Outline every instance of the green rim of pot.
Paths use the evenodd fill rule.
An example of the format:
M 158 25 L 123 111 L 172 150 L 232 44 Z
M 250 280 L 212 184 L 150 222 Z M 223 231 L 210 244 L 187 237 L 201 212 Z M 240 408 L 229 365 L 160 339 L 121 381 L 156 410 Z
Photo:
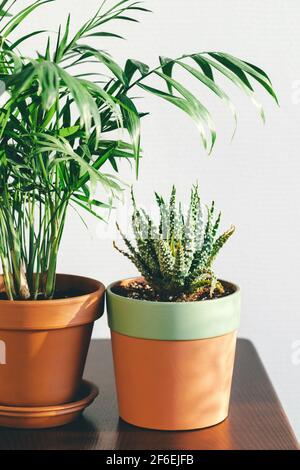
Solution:
M 238 286 L 227 282 L 235 291 L 231 294 L 222 298 L 193 302 L 158 302 L 132 299 L 116 294 L 111 290 L 115 283 L 108 286 L 106 299 L 107 303 L 108 321 L 109 326 L 112 331 L 125 335 L 138 338 L 162 340 L 192 340 L 210 338 L 230 333 L 239 327 L 240 317 L 241 294 Z

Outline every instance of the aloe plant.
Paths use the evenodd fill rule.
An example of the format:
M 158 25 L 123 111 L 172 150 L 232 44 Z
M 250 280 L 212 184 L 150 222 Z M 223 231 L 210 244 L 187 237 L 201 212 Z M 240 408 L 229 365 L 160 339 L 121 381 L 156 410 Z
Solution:
M 201 203 L 198 185 L 192 187 L 189 209 L 185 216 L 180 205 L 176 206 L 176 189 L 173 185 L 170 199 L 168 203 L 156 193 L 156 201 L 159 207 L 160 221 L 158 227 L 144 210 L 137 207 L 133 191 L 132 196 L 133 205 L 132 226 L 135 239 L 135 245 L 124 235 L 117 224 L 118 229 L 128 250 L 121 249 L 114 243 L 115 248 L 126 257 L 135 265 L 159 300 L 198 299 L 205 294 L 211 297 L 216 293 L 220 295 L 224 294 L 224 288 L 222 284 L 217 278 L 212 269 L 213 262 L 221 249 L 234 232 L 235 228 L 231 226 L 224 234 L 218 235 L 221 218 L 221 213 L 215 215 L 215 204 L 205 208 Z
M 252 83 L 260 85 L 276 100 L 269 77 L 259 68 L 223 52 L 201 52 L 174 59 L 160 57 L 157 67 L 151 70 L 147 64 L 129 58 L 123 67 L 101 48 L 101 37 L 116 38 L 117 34 L 107 31 L 106 26 L 115 20 L 137 21 L 132 15 L 147 11 L 141 2 L 124 0 L 112 5 L 104 0 L 94 15 L 77 30 L 73 31 L 70 14 L 64 25 L 59 27 L 56 35 L 42 30 L 32 31 L 20 37 L 16 35 L 19 27 L 37 8 L 44 7 L 54 0 L 35 0 L 22 10 L 11 14 L 18 0 L 2 0 L 0 5 L 0 79 L 7 92 L 1 97 L 0 118 L 0 254 L 8 299 L 25 299 L 52 298 L 54 294 L 57 258 L 68 209 L 72 204 L 103 219 L 102 209 L 110 209 L 113 200 L 124 188 L 117 176 L 119 159 L 135 160 L 137 175 L 141 153 L 140 121 L 144 114 L 138 111 L 134 98 L 138 90 L 150 93 L 169 102 L 189 115 L 199 128 L 204 146 L 210 153 L 217 137 L 212 117 L 205 105 L 174 76 L 176 68 L 183 69 L 226 103 L 236 120 L 236 112 L 227 94 L 217 83 L 215 73 L 222 75 L 248 95 L 264 119 L 263 109 L 256 99 Z M 21 49 L 24 41 L 43 34 L 47 35 L 45 47 L 33 57 L 24 56 Z M 95 190 L 99 183 L 104 189 L 104 201 L 97 200 Z M 161 79 L 161 88 L 154 88 L 150 82 L 153 75 Z M 118 129 L 125 129 L 130 139 L 120 140 Z M 100 42 L 100 48 L 85 43 L 89 38 Z M 90 63 L 99 67 L 95 75 L 88 67 Z M 79 74 L 77 66 L 84 66 L 87 72 Z

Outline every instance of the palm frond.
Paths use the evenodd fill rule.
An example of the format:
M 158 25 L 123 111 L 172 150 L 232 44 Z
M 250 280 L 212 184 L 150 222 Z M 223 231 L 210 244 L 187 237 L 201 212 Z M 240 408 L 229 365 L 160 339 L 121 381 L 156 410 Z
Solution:
M 195 122 L 200 132 L 205 149 L 210 153 L 214 146 L 216 138 L 216 133 L 214 124 L 211 116 L 204 104 L 188 91 L 186 87 L 173 78 L 175 73 L 175 69 L 176 65 L 181 67 L 194 77 L 217 96 L 225 102 L 233 116 L 235 126 L 233 136 L 235 132 L 237 123 L 237 113 L 234 105 L 229 97 L 227 92 L 217 83 L 212 70 L 217 71 L 247 95 L 250 99 L 252 103 L 258 110 L 263 122 L 265 119 L 264 109 L 256 97 L 253 87 L 250 82 L 251 79 L 263 88 L 275 101 L 278 105 L 278 99 L 269 78 L 265 72 L 258 67 L 250 64 L 231 55 L 220 52 L 204 52 L 195 54 L 185 55 L 177 59 L 160 58 L 160 66 L 151 70 L 144 68 L 142 73 L 138 67 L 135 71 L 140 72 L 140 77 L 132 82 L 132 75 L 127 77 L 128 89 L 129 90 L 137 86 L 155 95 L 168 101 L 188 114 Z M 167 84 L 167 92 L 162 89 L 158 89 L 145 84 L 145 80 L 153 74 L 157 75 Z M 192 60 L 199 66 L 199 70 L 189 64 L 187 60 Z M 174 94 L 176 90 L 180 96 Z

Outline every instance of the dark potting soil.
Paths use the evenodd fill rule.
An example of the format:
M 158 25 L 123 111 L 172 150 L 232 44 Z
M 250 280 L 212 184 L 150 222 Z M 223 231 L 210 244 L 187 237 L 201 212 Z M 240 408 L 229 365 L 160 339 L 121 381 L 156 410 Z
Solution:
M 215 291 L 212 297 L 210 295 L 210 288 L 204 288 L 197 293 L 189 294 L 181 294 L 177 296 L 171 296 L 168 298 L 161 298 L 146 282 L 133 280 L 125 283 L 119 283 L 112 287 L 112 292 L 118 295 L 129 298 L 138 300 L 142 300 L 160 302 L 164 301 L 175 302 L 192 302 L 215 299 L 224 297 L 234 293 L 234 290 L 231 285 L 226 283 L 221 283 L 224 288 L 224 292 L 222 293 Z
M 52 299 L 50 300 L 69 299 L 67 298 L 78 297 L 86 294 L 77 290 L 69 290 L 68 292 L 58 291 L 56 291 Z M 4 292 L 0 292 L 0 300 L 9 300 L 6 293 Z M 35 300 L 41 301 L 45 300 L 49 300 L 50 299 L 45 299 L 41 294 Z M 22 299 L 15 299 L 18 301 L 24 300 Z M 29 301 L 34 299 L 28 299 Z

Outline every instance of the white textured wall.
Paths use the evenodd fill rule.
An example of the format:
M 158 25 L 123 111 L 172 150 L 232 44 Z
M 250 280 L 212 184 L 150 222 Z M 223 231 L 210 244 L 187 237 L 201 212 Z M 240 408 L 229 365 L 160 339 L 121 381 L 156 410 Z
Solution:
M 177 185 L 181 198 L 186 198 L 192 183 L 199 179 L 204 201 L 215 199 L 223 214 L 224 227 L 233 222 L 237 227 L 237 233 L 223 251 L 217 264 L 219 275 L 239 283 L 243 291 L 243 311 L 240 335 L 251 339 L 257 348 L 293 426 L 300 438 L 300 353 L 299 303 L 300 255 L 299 245 L 300 225 L 299 185 L 300 163 L 299 135 L 300 113 L 300 94 L 292 87 L 300 88 L 300 44 L 299 40 L 300 4 L 298 0 L 147 0 L 147 4 L 156 14 L 144 15 L 142 25 L 115 22 L 114 30 L 128 38 L 126 42 L 110 41 L 96 41 L 99 46 L 109 49 L 121 63 L 128 57 L 139 59 L 154 65 L 159 54 L 174 57 L 181 54 L 206 50 L 224 50 L 263 67 L 270 75 L 280 98 L 281 108 L 277 109 L 262 91 L 261 98 L 266 108 L 267 122 L 265 129 L 247 99 L 231 86 L 226 88 L 234 98 L 240 116 L 238 130 L 234 141 L 230 144 L 232 121 L 226 109 L 214 99 L 208 96 L 198 84 L 192 85 L 216 113 L 219 132 L 219 138 L 213 157 L 208 158 L 200 146 L 199 136 L 189 119 L 169 105 L 151 96 L 141 102 L 142 109 L 151 110 L 152 116 L 145 118 L 143 124 L 143 144 L 144 154 L 137 191 L 139 199 L 144 205 L 151 205 L 154 189 L 167 194 L 173 182 Z M 60 257 L 60 270 L 96 277 L 106 283 L 135 273 L 135 269 L 112 248 L 111 233 L 104 234 L 96 221 L 89 219 L 90 231 L 86 231 L 76 214 L 72 212 L 66 231 Z M 42 14 L 37 12 L 27 27 L 46 25 L 54 29 L 57 21 L 63 21 L 69 10 L 73 12 L 73 20 L 77 25 L 97 8 L 99 0 L 76 1 L 72 0 L 58 0 L 56 4 L 47 6 Z M 108 332 L 105 317 L 95 328 L 95 337 L 107 336 Z M 132 177 L 126 164 L 122 176 L 124 180 Z M 122 207 L 119 211 L 122 220 L 128 216 Z

